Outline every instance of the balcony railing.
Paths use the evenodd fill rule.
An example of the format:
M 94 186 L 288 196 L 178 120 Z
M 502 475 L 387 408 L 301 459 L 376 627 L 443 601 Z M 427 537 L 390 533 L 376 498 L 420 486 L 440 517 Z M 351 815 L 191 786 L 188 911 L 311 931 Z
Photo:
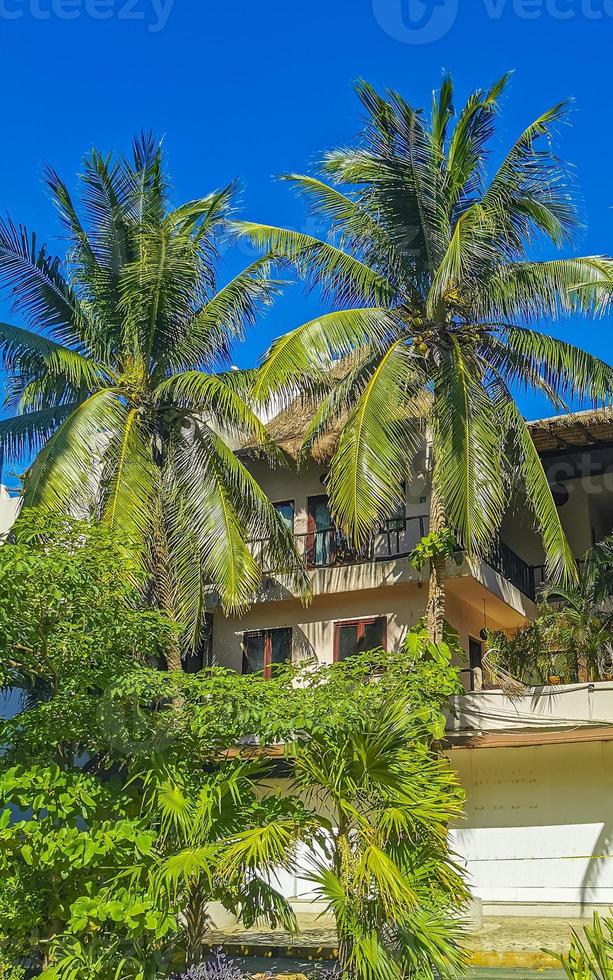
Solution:
M 428 533 L 429 519 L 426 514 L 404 518 L 394 518 L 386 521 L 382 528 L 363 545 L 357 548 L 340 529 L 334 526 L 315 530 L 295 536 L 298 553 L 308 569 L 328 568 L 405 558 L 410 555 L 419 541 Z M 498 541 L 493 547 L 486 561 L 495 570 L 529 598 L 535 599 L 535 570 L 503 542 Z M 252 542 L 253 553 L 268 573 L 274 572 L 266 558 L 266 541 Z
M 334 526 L 295 536 L 298 550 L 308 569 L 348 565 L 406 557 L 412 552 L 418 542 L 427 533 L 428 519 L 425 515 L 414 517 L 393 519 L 386 522 L 382 529 L 362 546 L 357 548 L 344 533 Z
M 534 600 L 536 595 L 535 576 L 535 569 L 527 563 L 502 541 L 498 540 L 494 545 L 486 560 L 491 567 L 515 586 L 527 597 Z

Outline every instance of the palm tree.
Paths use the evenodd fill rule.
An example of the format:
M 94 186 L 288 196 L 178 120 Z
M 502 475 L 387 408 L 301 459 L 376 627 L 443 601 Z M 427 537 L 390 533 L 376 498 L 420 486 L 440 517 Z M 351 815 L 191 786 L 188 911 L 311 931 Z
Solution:
M 146 772 L 144 780 L 143 812 L 155 814 L 159 825 L 158 858 L 150 875 L 153 893 L 183 910 L 182 921 L 188 966 L 200 962 L 204 955 L 207 930 L 210 924 L 208 908 L 215 900 L 240 916 L 247 929 L 257 920 L 269 923 L 273 928 L 280 924 L 292 933 L 296 931 L 296 918 L 289 903 L 274 886 L 275 876 L 281 869 L 289 870 L 302 826 L 290 800 L 283 804 L 274 796 L 266 798 L 265 777 L 270 774 L 262 762 L 239 760 L 208 766 L 209 772 L 189 777 L 175 767 L 155 766 Z
M 313 820 L 318 821 L 321 858 L 313 855 L 311 871 L 302 871 L 335 918 L 338 934 L 339 960 L 342 976 L 357 980 L 457 976 L 465 959 L 459 943 L 461 932 L 450 913 L 459 911 L 467 897 L 464 885 L 450 859 L 447 841 L 448 822 L 462 812 L 462 796 L 446 763 L 431 751 L 428 738 L 423 737 L 419 711 L 405 698 L 391 697 L 344 732 L 338 730 L 332 739 L 320 730 L 294 749 L 293 789 L 313 810 Z
M 568 396 L 602 400 L 613 391 L 613 370 L 599 359 L 535 329 L 535 320 L 595 309 L 597 284 L 611 280 L 612 261 L 598 256 L 534 261 L 528 255 L 535 236 L 558 247 L 569 241 L 578 220 L 565 172 L 551 149 L 552 130 L 567 108 L 562 102 L 541 115 L 518 136 L 491 179 L 486 179 L 486 163 L 500 96 L 508 81 L 506 75 L 489 90 L 473 92 L 455 120 L 452 80 L 447 76 L 433 99 L 430 119 L 392 90 L 382 97 L 363 81 L 356 88 L 367 119 L 358 145 L 326 154 L 319 177 L 294 175 L 287 177 L 329 227 L 329 242 L 291 230 L 245 222 L 235 223 L 235 230 L 257 246 L 280 254 L 331 300 L 335 308 L 279 338 L 265 355 L 254 390 L 257 398 L 294 397 L 300 389 L 319 406 L 305 440 L 305 450 L 332 425 L 344 422 L 327 486 L 334 518 L 359 546 L 397 509 L 408 468 L 427 426 L 431 451 L 430 580 L 428 619 L 432 639 L 442 639 L 445 607 L 443 573 L 450 528 L 470 555 L 487 556 L 518 478 L 525 482 L 528 505 L 543 538 L 550 578 L 571 581 L 577 572 L 541 463 L 514 397 L 517 387 L 543 393 L 559 411 Z M 328 370 L 344 360 L 344 377 Z
M 155 602 L 181 626 L 181 635 L 166 652 L 169 669 L 181 667 L 181 649 L 197 645 L 207 593 L 215 589 L 225 610 L 235 612 L 250 602 L 262 572 L 248 545 L 249 538 L 271 538 L 272 557 L 292 574 L 299 590 L 305 586 L 290 534 L 263 492 L 233 451 L 232 440 L 248 437 L 267 449 L 267 432 L 244 398 L 248 376 L 229 369 L 231 347 L 279 287 L 269 276 L 269 256 L 258 259 L 217 290 L 216 262 L 236 190 L 234 185 L 171 209 L 161 149 L 148 135 L 134 141 L 132 158 L 114 159 L 95 150 L 85 159 L 80 177 L 82 218 L 60 176 L 48 169 L 45 176 L 68 240 L 65 259 L 56 258 L 25 229 L 8 219 L 0 222 L 0 276 L 26 326 L 0 324 L 0 347 L 7 376 L 7 404 L 12 416 L 0 422 L 0 445 L 7 458 L 22 458 L 25 452 L 37 454 L 23 481 L 23 506 L 90 515 L 121 529 L 151 573 Z

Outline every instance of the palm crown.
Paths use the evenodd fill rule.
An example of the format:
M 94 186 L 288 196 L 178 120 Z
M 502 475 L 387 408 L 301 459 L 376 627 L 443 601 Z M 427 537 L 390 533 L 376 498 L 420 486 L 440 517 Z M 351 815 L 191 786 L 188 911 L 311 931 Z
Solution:
M 14 415 L 0 423 L 0 440 L 7 455 L 39 451 L 25 478 L 23 504 L 62 511 L 88 511 L 123 530 L 153 574 L 158 604 L 183 623 L 185 641 L 197 641 L 207 588 L 215 587 L 225 608 L 233 611 L 249 602 L 261 573 L 246 541 L 267 536 L 285 569 L 292 564 L 293 541 L 271 504 L 232 450 L 231 440 L 247 437 L 265 445 L 267 432 L 244 398 L 247 376 L 228 369 L 230 348 L 278 287 L 269 277 L 269 259 L 260 258 L 217 291 L 216 261 L 235 192 L 234 185 L 171 210 L 160 147 L 145 135 L 134 143 L 133 158 L 114 160 L 95 151 L 83 162 L 81 219 L 64 182 L 50 169 L 45 176 L 69 240 L 65 261 L 53 257 L 22 228 L 7 220 L 0 224 L 0 273 L 27 328 L 0 324 L 0 344 L 7 373 L 7 402 Z
M 559 246 L 568 240 L 577 220 L 565 173 L 550 147 L 552 127 L 565 113 L 562 103 L 539 116 L 514 142 L 494 176 L 487 181 L 485 163 L 506 75 L 487 92 L 473 92 L 454 122 L 452 81 L 447 77 L 434 97 L 430 120 L 393 91 L 382 97 L 363 81 L 356 88 L 367 118 L 359 146 L 327 153 L 322 162 L 322 177 L 287 176 L 331 229 L 328 241 L 285 229 L 245 222 L 235 223 L 236 231 L 266 249 L 272 249 L 325 291 L 335 308 L 278 339 L 266 354 L 255 387 L 260 399 L 280 390 L 293 398 L 299 386 L 315 397 L 318 407 L 306 438 L 305 449 L 332 424 L 345 419 L 327 487 L 334 515 L 358 543 L 365 540 L 396 507 L 408 469 L 427 420 L 432 439 L 434 488 L 447 521 L 456 528 L 470 553 L 486 554 L 500 525 L 517 469 L 526 485 L 528 501 L 543 537 L 551 575 L 573 575 L 574 564 L 541 464 L 512 393 L 517 384 L 544 393 L 558 409 L 567 397 L 608 398 L 613 388 L 613 370 L 600 360 L 534 329 L 534 320 L 598 308 L 599 287 L 611 278 L 612 261 L 598 256 L 531 262 L 527 251 L 537 234 Z M 344 377 L 328 369 L 344 360 Z

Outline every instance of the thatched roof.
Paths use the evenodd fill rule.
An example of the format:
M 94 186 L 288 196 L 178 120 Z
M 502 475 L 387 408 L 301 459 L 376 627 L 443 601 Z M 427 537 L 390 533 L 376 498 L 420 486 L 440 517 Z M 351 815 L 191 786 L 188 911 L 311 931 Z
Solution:
M 613 445 L 613 407 L 608 407 L 578 412 L 532 421 L 529 425 L 533 440 L 539 453 L 559 452 L 567 450 L 580 449 L 602 445 Z
M 291 405 L 268 422 L 267 428 L 273 441 L 291 457 L 295 459 L 299 456 L 308 427 L 314 415 L 314 406 L 310 399 L 297 398 Z M 318 463 L 324 464 L 330 461 L 338 443 L 341 432 L 347 417 L 346 413 L 341 415 L 325 434 L 315 444 L 312 451 L 312 457 Z
M 561 415 L 528 422 L 534 443 L 539 453 L 557 452 L 613 444 L 613 407 L 596 409 Z M 308 426 L 313 416 L 314 406 L 310 400 L 298 398 L 291 405 L 268 422 L 267 427 L 272 438 L 290 457 L 296 459 L 300 452 Z M 312 455 L 316 463 L 325 464 L 329 462 L 335 450 L 346 416 L 339 418 L 330 430 L 315 445 Z M 246 450 L 255 448 L 247 445 Z

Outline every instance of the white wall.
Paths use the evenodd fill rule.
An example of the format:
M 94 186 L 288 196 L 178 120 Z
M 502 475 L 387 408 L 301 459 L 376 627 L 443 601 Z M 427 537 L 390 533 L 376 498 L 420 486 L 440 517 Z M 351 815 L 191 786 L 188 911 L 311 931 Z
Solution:
M 593 905 L 613 906 L 613 742 L 585 742 L 516 748 L 457 749 L 449 754 L 467 796 L 465 820 L 453 832 L 455 847 L 467 868 L 474 893 L 484 902 L 484 912 L 526 911 L 541 915 L 579 915 Z
M 11 495 L 5 486 L 0 485 L 0 536 L 4 535 L 9 530 L 17 516 L 20 505 L 20 497 L 16 494 Z

